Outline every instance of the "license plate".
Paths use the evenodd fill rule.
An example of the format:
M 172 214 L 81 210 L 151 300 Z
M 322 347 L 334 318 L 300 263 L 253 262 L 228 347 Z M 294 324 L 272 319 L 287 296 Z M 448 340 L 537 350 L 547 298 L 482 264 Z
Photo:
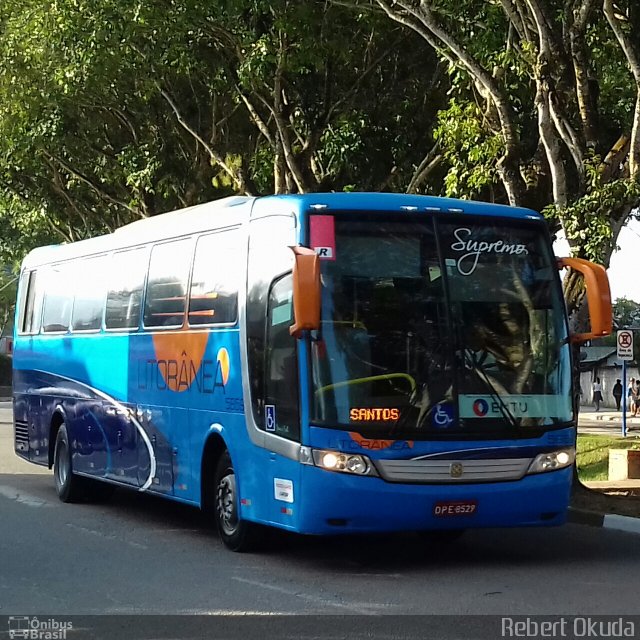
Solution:
M 436 502 L 433 508 L 433 515 L 437 517 L 450 517 L 469 516 L 474 515 L 477 509 L 477 501 L 473 500 L 466 500 L 462 501 L 446 501 Z

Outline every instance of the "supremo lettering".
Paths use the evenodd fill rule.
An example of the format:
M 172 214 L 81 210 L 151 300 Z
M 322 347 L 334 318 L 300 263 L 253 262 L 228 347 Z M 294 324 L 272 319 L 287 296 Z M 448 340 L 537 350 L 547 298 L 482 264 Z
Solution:
M 477 267 L 480 255 L 492 253 L 497 254 L 522 255 L 527 255 L 528 251 L 525 244 L 510 244 L 500 240 L 493 242 L 481 241 L 470 239 L 472 232 L 469 228 L 459 228 L 454 230 L 454 235 L 458 241 L 451 244 L 451 250 L 458 252 L 466 252 L 457 259 L 457 269 L 460 274 L 466 276 L 471 275 Z
M 350 420 L 359 422 L 368 421 L 398 421 L 401 412 L 396 408 L 352 408 L 350 411 Z
M 138 389 L 154 389 L 162 391 L 172 389 L 176 391 L 193 390 L 206 394 L 213 394 L 216 388 L 220 388 L 224 392 L 224 384 L 220 361 L 202 360 L 198 368 L 192 360 L 175 360 L 171 359 L 163 360 L 150 359 L 138 361 Z

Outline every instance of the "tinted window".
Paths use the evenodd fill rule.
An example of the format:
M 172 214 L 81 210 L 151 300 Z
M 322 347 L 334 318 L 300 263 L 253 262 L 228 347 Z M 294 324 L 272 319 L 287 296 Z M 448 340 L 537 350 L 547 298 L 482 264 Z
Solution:
M 148 327 L 171 327 L 182 326 L 185 312 L 187 284 L 191 259 L 191 251 L 192 243 L 191 239 L 177 241 L 156 245 L 152 250 L 145 301 L 144 318 L 144 325 Z
M 105 325 L 107 329 L 133 329 L 138 327 L 148 252 L 146 248 L 141 248 L 120 252 L 116 252 L 113 257 L 110 269 L 109 281 L 110 281 L 106 304 Z
M 249 367 L 249 377 L 253 414 L 256 425 L 260 426 L 264 425 L 264 401 L 265 323 L 269 290 L 272 280 L 292 269 L 293 253 L 288 247 L 295 244 L 295 221 L 292 217 L 274 216 L 252 221 L 248 261 L 246 321 L 247 325 L 247 343 Z
M 76 290 L 72 318 L 72 326 L 74 331 L 98 330 L 101 326 L 105 291 L 105 275 L 108 263 L 105 255 L 101 257 L 86 259 L 77 263 L 76 276 Z
M 269 297 L 269 303 L 267 329 L 267 344 L 265 364 L 265 429 L 283 437 L 294 440 L 299 438 L 299 421 L 296 346 L 296 339 L 290 335 L 289 328 L 293 323 L 292 296 L 292 276 L 288 275 L 274 284 Z
M 232 231 L 200 237 L 197 243 L 190 295 L 189 312 L 189 325 L 232 323 L 236 321 L 238 258 L 237 234 Z
M 23 274 L 21 278 L 20 291 L 21 302 L 20 303 L 20 310 L 21 316 L 18 322 L 19 332 L 29 334 L 38 332 L 40 328 L 40 319 L 42 308 L 42 287 L 39 285 L 42 278 L 36 271 L 31 271 Z
M 50 268 L 46 271 L 45 282 L 44 308 L 42 325 L 45 332 L 58 332 L 68 330 L 70 322 L 73 298 L 71 287 L 73 280 L 73 274 L 68 266 L 57 265 Z

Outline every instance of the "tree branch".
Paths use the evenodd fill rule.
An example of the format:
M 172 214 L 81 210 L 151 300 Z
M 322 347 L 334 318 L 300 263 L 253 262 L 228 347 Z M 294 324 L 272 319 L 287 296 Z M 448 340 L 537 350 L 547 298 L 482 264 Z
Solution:
M 179 124 L 206 150 L 210 157 L 232 180 L 236 189 L 240 192 L 249 195 L 253 195 L 249 190 L 244 177 L 241 172 L 236 172 L 226 163 L 221 155 L 198 134 L 186 121 L 184 117 L 174 101 L 166 90 L 157 83 L 157 87 L 162 95 L 173 111 Z
M 273 146 L 274 142 L 273 137 L 267 125 L 253 104 L 245 94 L 245 93 L 236 82 L 235 87 L 237 93 L 245 105 L 252 119 L 258 128 L 258 129 L 269 143 Z
M 304 193 L 310 190 L 307 185 L 303 174 L 298 165 L 297 160 L 293 152 L 288 128 L 282 116 L 283 105 L 282 100 L 283 93 L 282 82 L 284 70 L 285 48 L 284 38 L 282 32 L 279 33 L 279 47 L 277 67 L 274 76 L 274 85 L 272 93 L 273 101 L 272 105 L 263 99 L 265 106 L 269 108 L 274 118 L 282 146 L 282 149 L 285 162 L 299 192 Z
M 416 193 L 418 188 L 422 185 L 431 172 L 439 163 L 442 159 L 442 155 L 438 153 L 440 149 L 440 145 L 439 141 L 436 141 L 415 170 L 407 188 L 407 193 Z
M 376 0 L 391 18 L 416 30 L 437 50 L 442 51 L 443 47 L 449 51 L 451 56 L 460 63 L 491 100 L 496 110 L 505 149 L 504 153 L 497 165 L 511 205 L 521 204 L 525 194 L 525 185 L 520 173 L 519 137 L 511 108 L 508 101 L 489 72 L 481 66 L 459 42 L 441 26 L 432 12 L 427 0 L 421 0 L 419 10 L 406 0 L 396 0 L 393 6 L 398 6 L 414 19 L 408 19 L 396 10 L 385 0 Z
M 637 91 L 630 145 L 629 166 L 631 176 L 637 179 L 640 174 L 640 55 L 636 49 L 633 42 L 621 27 L 614 8 L 613 0 L 604 0 L 603 9 L 606 17 L 615 35 L 628 62 L 631 71 L 635 80 Z
M 61 158 L 43 151 L 44 155 L 51 161 L 55 161 L 63 168 L 72 175 L 85 184 L 101 198 L 110 203 L 126 209 L 137 217 L 144 217 L 142 213 L 125 202 L 116 198 L 100 187 L 88 177 L 77 170 L 73 169 L 66 161 Z
M 580 0 L 579 8 L 574 9 L 574 19 L 569 29 L 569 40 L 575 79 L 577 101 L 587 148 L 595 148 L 597 144 L 597 107 L 589 77 L 589 67 L 587 57 L 587 49 L 584 40 L 589 17 L 593 10 L 595 0 Z

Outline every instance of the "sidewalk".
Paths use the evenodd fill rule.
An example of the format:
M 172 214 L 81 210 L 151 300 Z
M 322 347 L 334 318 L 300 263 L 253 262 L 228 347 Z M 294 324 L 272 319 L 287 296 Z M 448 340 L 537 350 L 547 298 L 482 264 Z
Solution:
M 622 437 L 622 412 L 609 408 L 601 408 L 599 412 L 595 410 L 595 406 L 582 404 L 578 416 L 578 434 L 585 434 L 606 435 L 612 437 Z M 640 490 L 640 478 L 620 481 L 603 481 L 583 482 L 585 486 L 594 489 L 621 490 Z M 626 420 L 627 430 L 626 440 L 637 440 L 640 446 L 640 415 L 634 417 L 627 412 Z
M 596 411 L 593 405 L 584 404 L 580 406 L 578 417 L 578 432 L 615 436 L 622 436 L 622 411 L 617 411 L 614 409 L 601 407 L 600 411 Z M 626 416 L 627 430 L 627 437 L 640 438 L 640 414 L 635 418 L 628 411 Z

